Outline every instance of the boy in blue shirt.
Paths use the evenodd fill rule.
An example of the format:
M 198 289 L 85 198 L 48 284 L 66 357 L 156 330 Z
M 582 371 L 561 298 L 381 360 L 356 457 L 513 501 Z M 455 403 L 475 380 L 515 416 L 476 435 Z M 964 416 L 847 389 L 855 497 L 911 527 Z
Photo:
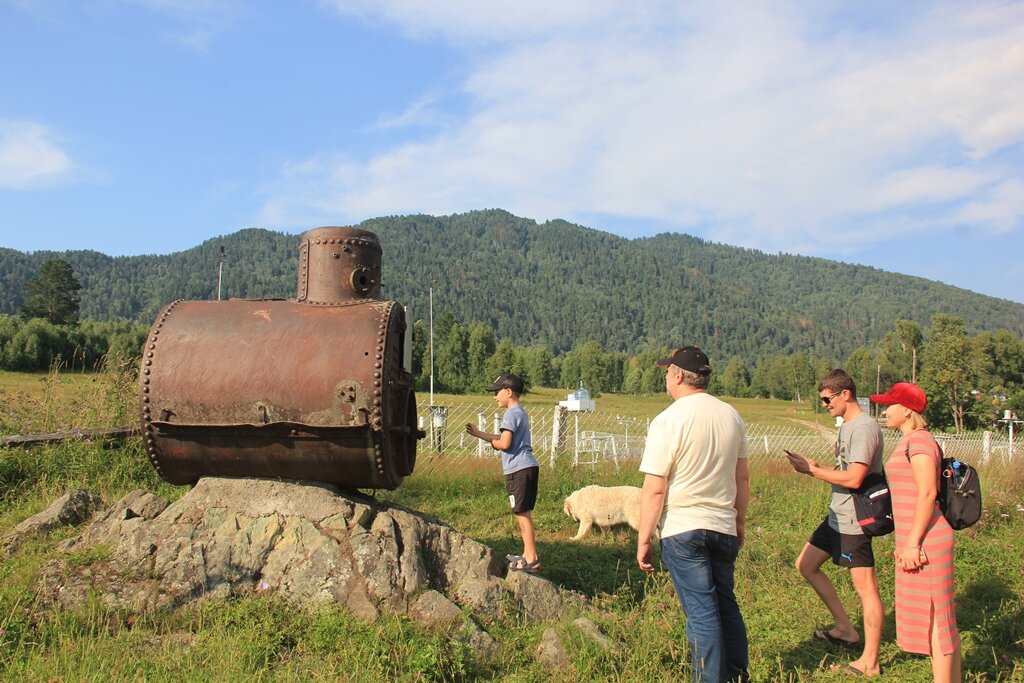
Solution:
M 535 572 L 541 567 L 536 547 L 535 530 L 531 515 L 537 496 L 539 465 L 533 453 L 527 413 L 519 402 L 520 395 L 524 393 L 524 384 L 519 376 L 512 374 L 502 374 L 486 389 L 493 392 L 498 406 L 505 410 L 499 428 L 500 434 L 492 434 L 484 432 L 471 423 L 466 423 L 466 430 L 470 435 L 488 442 L 496 450 L 501 451 L 503 473 L 505 477 L 511 508 L 519 524 L 524 546 L 522 555 L 508 555 L 509 570 Z

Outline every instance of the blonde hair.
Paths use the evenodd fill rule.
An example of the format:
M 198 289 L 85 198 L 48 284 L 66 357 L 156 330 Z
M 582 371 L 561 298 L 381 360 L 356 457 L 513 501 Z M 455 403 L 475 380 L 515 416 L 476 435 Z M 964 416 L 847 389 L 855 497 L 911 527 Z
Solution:
M 927 423 L 924 417 L 919 413 L 901 404 L 909 413 L 907 419 L 911 426 L 914 430 L 927 428 Z

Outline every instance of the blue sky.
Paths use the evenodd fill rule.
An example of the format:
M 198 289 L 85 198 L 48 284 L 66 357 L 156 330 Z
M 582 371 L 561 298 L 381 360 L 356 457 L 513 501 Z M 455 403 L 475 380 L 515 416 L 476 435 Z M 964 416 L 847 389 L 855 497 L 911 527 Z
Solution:
M 497 207 L 540 221 L 558 218 L 629 237 L 676 231 L 759 250 L 826 257 L 934 279 L 979 292 L 1024 303 L 1024 2 L 699 2 L 376 0 L 257 2 L 198 0 L 0 0 L 0 246 L 26 251 L 90 249 L 113 255 L 177 252 L 250 226 L 298 234 L 317 225 L 350 225 L 377 216 L 417 213 L 440 215 Z

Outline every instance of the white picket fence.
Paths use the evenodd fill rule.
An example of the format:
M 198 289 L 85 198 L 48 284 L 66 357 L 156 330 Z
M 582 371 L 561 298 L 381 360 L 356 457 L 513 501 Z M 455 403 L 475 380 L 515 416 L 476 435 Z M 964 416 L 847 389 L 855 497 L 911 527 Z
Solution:
M 572 412 L 549 408 L 531 408 L 529 412 L 533 448 L 540 462 L 552 466 L 557 462 L 566 462 L 571 466 L 594 465 L 604 462 L 619 466 L 622 462 L 639 460 L 643 452 L 649 419 L 630 418 L 596 411 Z M 420 407 L 419 426 L 427 435 L 418 444 L 417 457 L 420 464 L 433 466 L 494 456 L 490 446 L 466 433 L 465 426 L 469 422 L 488 432 L 498 433 L 501 415 L 491 403 Z M 750 458 L 755 461 L 782 458 L 784 448 L 826 463 L 833 458 L 837 430 L 824 427 L 817 429 L 795 425 L 791 426 L 747 424 L 747 435 Z M 946 454 L 975 464 L 1012 460 L 1024 454 L 1024 445 L 1019 438 L 1016 443 L 1010 442 L 1006 433 L 990 432 L 973 432 L 958 434 L 936 434 Z M 893 430 L 884 430 L 885 454 L 891 453 L 900 435 Z

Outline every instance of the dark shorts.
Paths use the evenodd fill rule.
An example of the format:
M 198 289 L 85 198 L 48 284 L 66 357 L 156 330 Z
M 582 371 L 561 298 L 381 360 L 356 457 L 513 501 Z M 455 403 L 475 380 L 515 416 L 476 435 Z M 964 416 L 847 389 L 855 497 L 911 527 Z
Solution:
M 505 476 L 506 486 L 512 511 L 517 514 L 529 512 L 533 510 L 536 502 L 538 486 L 539 467 L 529 467 Z
M 831 555 L 833 563 L 839 566 L 849 568 L 874 567 L 875 563 L 872 549 L 871 538 L 861 534 L 852 535 L 842 534 L 831 528 L 826 517 L 809 539 L 809 543 L 815 547 Z

